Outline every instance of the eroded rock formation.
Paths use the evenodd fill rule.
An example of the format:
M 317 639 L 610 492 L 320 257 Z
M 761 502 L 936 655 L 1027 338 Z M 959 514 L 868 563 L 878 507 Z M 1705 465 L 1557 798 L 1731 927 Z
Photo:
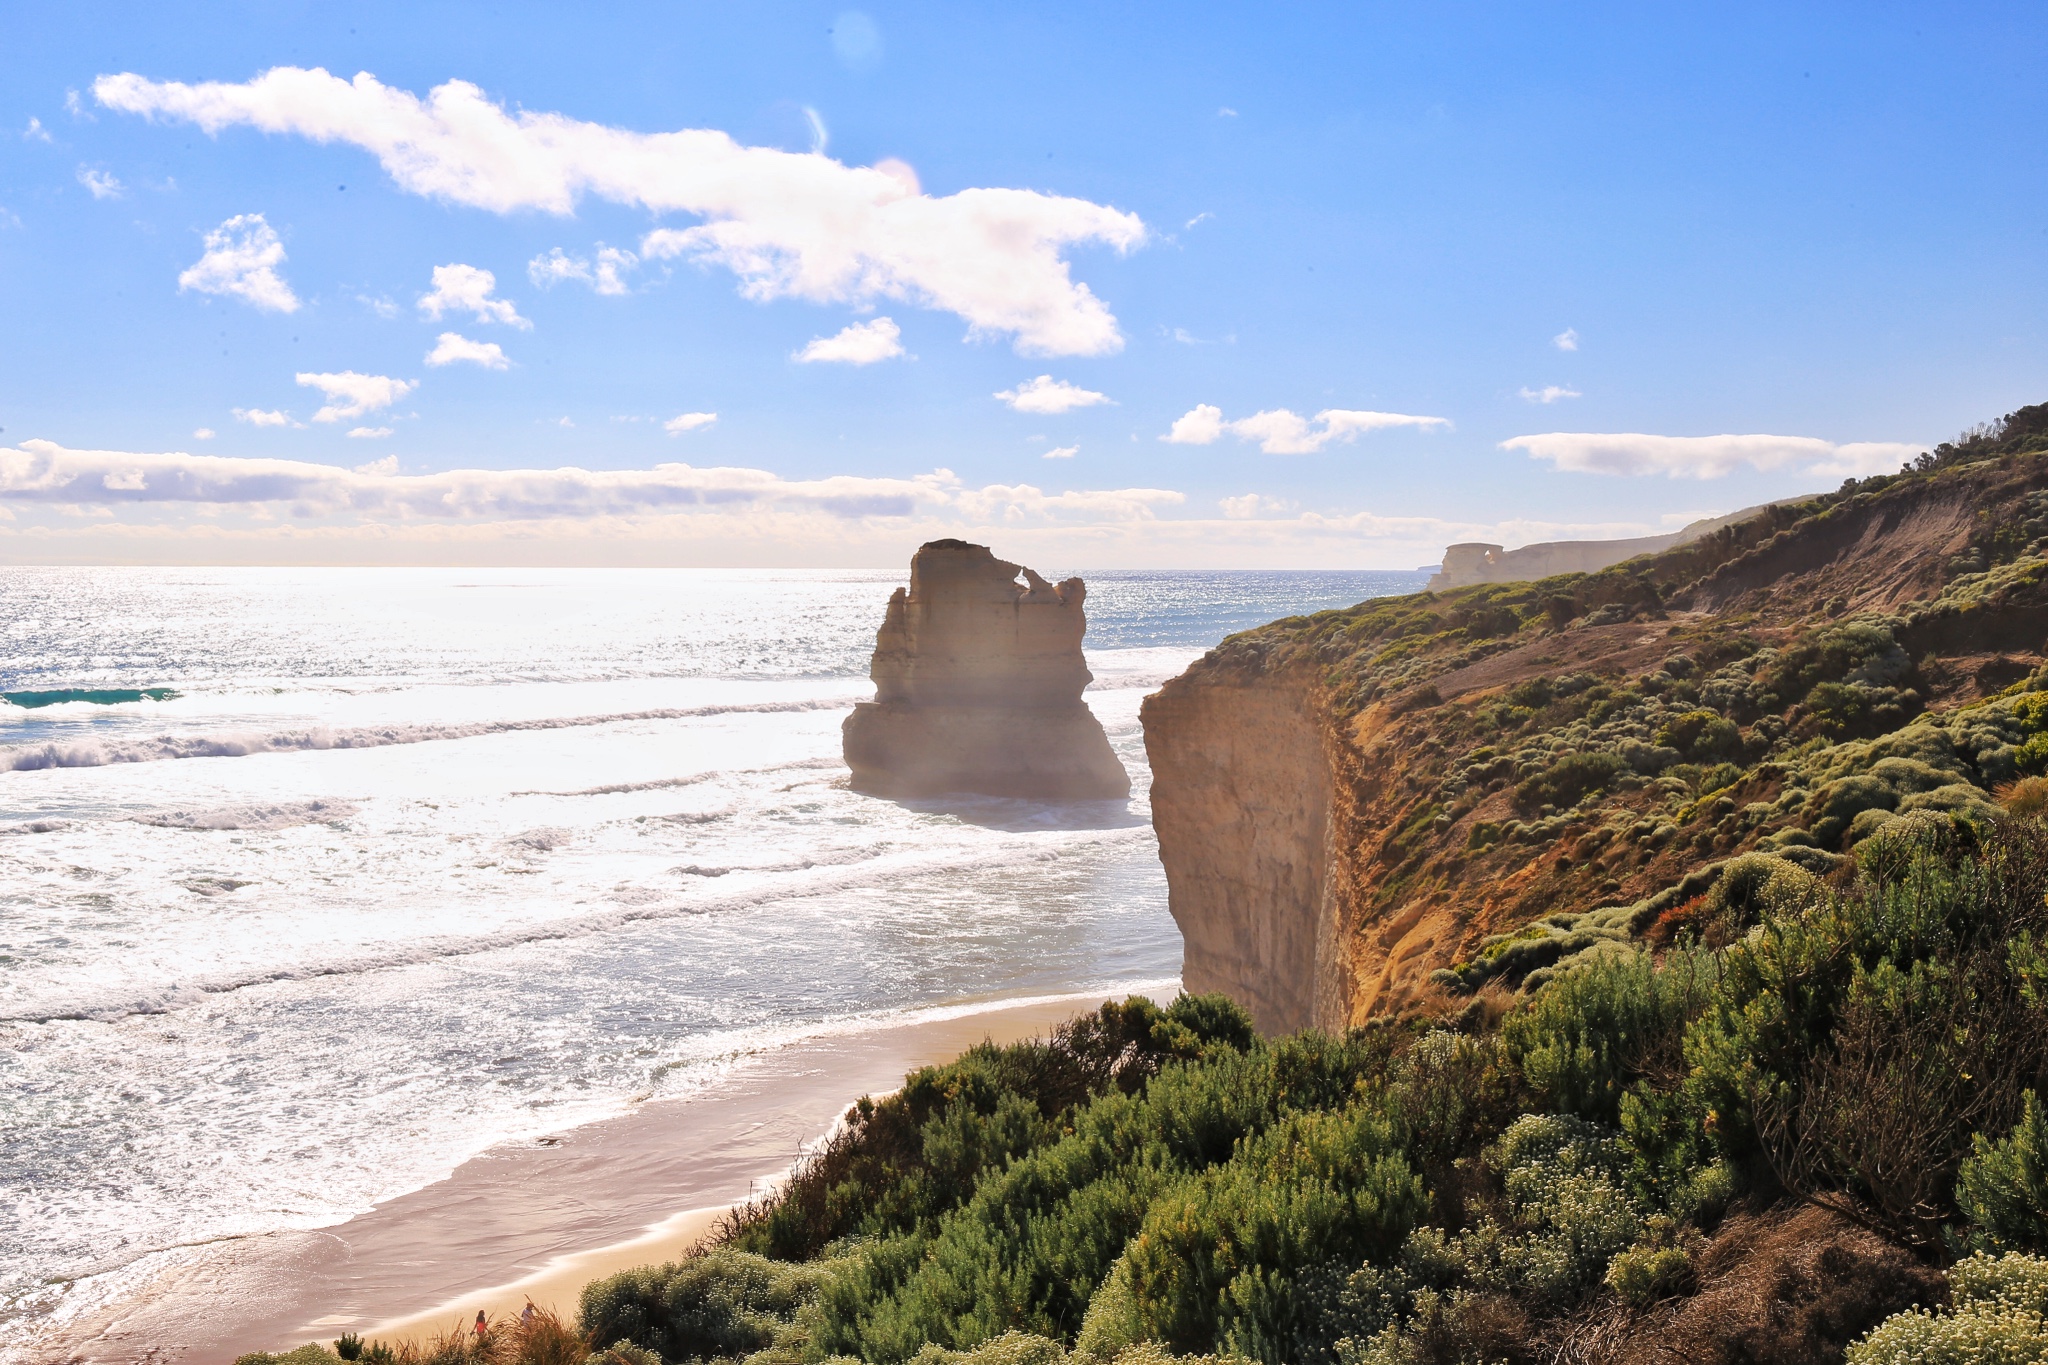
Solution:
M 1052 586 L 1032 570 L 996 559 L 988 547 L 942 539 L 922 546 L 912 560 L 910 588 L 894 590 L 878 635 L 870 673 L 878 689 L 875 702 L 859 704 L 843 724 L 843 751 L 856 789 L 888 796 L 921 796 L 955 792 L 1061 799 L 1121 798 L 1129 795 L 1129 779 L 1081 693 L 1092 679 L 1083 657 L 1085 583 L 1078 576 Z

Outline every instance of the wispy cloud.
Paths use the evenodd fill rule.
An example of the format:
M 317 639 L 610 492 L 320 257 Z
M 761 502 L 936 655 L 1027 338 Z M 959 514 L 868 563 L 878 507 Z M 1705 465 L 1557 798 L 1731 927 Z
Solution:
M 693 227 L 656 229 L 641 242 L 642 256 L 686 257 L 733 271 L 747 297 L 861 305 L 886 298 L 957 314 L 975 335 L 1008 335 L 1027 354 L 1105 354 L 1123 345 L 1115 317 L 1086 285 L 1072 280 L 1066 252 L 1078 244 L 1101 243 L 1121 252 L 1141 246 L 1148 233 L 1138 216 L 1089 201 L 1020 189 L 970 188 L 942 198 L 926 195 L 888 168 L 848 166 L 824 156 L 742 146 L 722 131 L 697 129 L 648 134 L 532 111 L 509 112 L 468 81 L 448 81 L 422 98 L 362 73 L 349 82 L 320 69 L 279 67 L 243 84 L 159 82 L 131 73 L 100 76 L 92 89 L 103 106 L 148 117 L 187 120 L 210 132 L 237 125 L 363 146 L 405 190 L 503 214 L 532 209 L 567 215 L 585 194 L 658 213 L 687 212 L 705 220 Z
M 630 291 L 622 276 L 639 264 L 639 258 L 632 252 L 600 245 L 594 259 L 568 255 L 560 246 L 529 261 L 527 269 L 529 278 L 535 285 L 545 288 L 572 281 L 585 284 L 601 295 L 622 296 Z
M 663 428 L 671 436 L 677 436 L 708 427 L 717 421 L 718 414 L 714 412 L 691 412 L 680 414 L 663 422 Z
M 192 432 L 193 439 L 202 440 L 210 440 L 215 438 L 217 434 L 213 429 L 201 426 Z
M 37 117 L 31 116 L 25 129 L 21 135 L 24 140 L 40 141 L 47 144 L 53 141 L 52 136 Z
M 394 435 L 394 428 L 387 426 L 372 427 L 366 426 L 359 426 L 349 430 L 346 434 L 348 438 L 359 439 L 383 439 Z
M 179 275 L 178 289 L 239 298 L 260 310 L 290 313 L 300 308 L 300 301 L 276 269 L 287 257 L 281 241 L 261 213 L 233 216 L 204 236 L 205 251 L 200 260 Z
M 905 351 L 900 341 L 900 327 L 888 317 L 880 317 L 866 323 L 850 325 L 832 336 L 815 338 L 791 357 L 799 363 L 839 363 L 862 366 L 905 355 Z
M 1551 385 L 1536 390 L 1524 385 L 1519 391 L 1519 396 L 1529 402 L 1547 405 L 1562 399 L 1571 399 L 1583 396 L 1580 392 L 1563 386 Z
M 490 369 L 502 370 L 508 368 L 511 363 L 499 344 L 472 340 L 452 331 L 439 334 L 436 346 L 424 357 L 428 366 L 441 367 L 457 363 L 472 363 Z
M 415 389 L 418 382 L 348 371 L 334 373 L 299 373 L 294 377 L 299 385 L 319 389 L 328 402 L 312 416 L 315 423 L 331 423 L 358 417 L 386 408 Z
M 479 322 L 504 324 L 529 330 L 533 323 L 519 315 L 512 301 L 493 297 L 496 285 L 495 275 L 490 271 L 465 264 L 452 263 L 432 268 L 432 290 L 419 298 L 417 306 L 426 318 L 438 321 L 449 311 L 466 311 Z
M 1291 505 L 1283 501 L 1255 493 L 1220 498 L 1218 502 L 1226 517 L 1235 520 L 1243 520 L 1265 515 L 1280 515 L 1292 510 Z
M 1044 452 L 1042 459 L 1070 459 L 1078 455 L 1079 445 L 1068 445 L 1070 446 L 1057 447 Z
M 1549 461 L 1560 471 L 1632 476 L 1662 474 L 1672 478 L 1717 479 L 1745 467 L 1765 472 L 1794 469 L 1813 474 L 1859 476 L 1895 471 L 1925 447 L 1909 443 L 1881 442 L 1834 443 L 1816 438 L 1758 434 L 1681 437 L 1635 433 L 1549 433 L 1516 437 L 1501 443 L 1501 449 L 1526 451 L 1532 458 Z
M 1235 421 L 1226 421 L 1219 407 L 1202 403 L 1179 418 L 1160 439 L 1172 444 L 1205 445 L 1215 442 L 1227 433 L 1248 441 L 1257 441 L 1262 451 L 1272 454 L 1303 454 L 1320 452 L 1333 442 L 1352 442 L 1361 434 L 1389 428 L 1410 427 L 1426 429 L 1450 426 L 1446 418 L 1357 410 L 1325 409 L 1309 420 L 1287 409 L 1265 410 Z
M 992 395 L 1016 411 L 1035 414 L 1062 414 L 1078 408 L 1111 403 L 1106 394 L 1088 390 L 1048 375 L 1040 375 L 1009 390 L 999 391 Z
M 1575 329 L 1569 328 L 1552 338 L 1552 344 L 1561 351 L 1572 352 L 1579 350 L 1579 336 Z
M 81 165 L 76 172 L 77 181 L 88 190 L 94 199 L 103 200 L 119 198 L 124 194 L 125 188 L 119 180 L 110 173 Z
M 242 408 L 232 408 L 232 415 L 239 421 L 260 427 L 277 427 L 281 428 L 296 425 L 288 412 L 281 410 L 269 410 Z
M 1212 212 L 1204 211 L 1185 221 L 1184 230 L 1190 230 L 1201 223 L 1206 221 L 1213 220 L 1215 216 Z

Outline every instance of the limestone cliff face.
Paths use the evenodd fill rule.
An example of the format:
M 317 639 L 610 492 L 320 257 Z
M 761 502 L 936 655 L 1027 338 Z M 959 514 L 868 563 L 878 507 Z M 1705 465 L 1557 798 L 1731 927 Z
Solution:
M 2048 691 L 2048 407 L 2041 432 L 1948 467 L 1854 482 L 1837 493 L 1776 507 L 1664 551 L 1598 572 L 1382 599 L 1234 635 L 1146 701 L 1141 716 L 1154 777 L 1151 803 L 1174 916 L 1185 938 L 1185 988 L 1231 993 L 1271 1032 L 1451 1008 L 1459 993 L 1536 983 L 1554 962 L 1631 940 L 1675 941 L 1715 870 L 1737 855 L 1785 856 L 1818 873 L 1837 865 L 1869 831 L 1920 809 L 1984 814 L 2034 733 L 2048 734 L 2048 711 L 2005 689 Z
M 877 700 L 858 705 L 843 725 L 843 749 L 857 789 L 897 797 L 963 792 L 1062 799 L 1127 797 L 1130 782 L 1099 724 L 1080 697 L 1091 678 L 1083 656 L 1085 584 L 1077 577 L 1053 586 L 1030 569 L 998 560 L 987 547 L 943 539 L 922 546 L 912 560 L 910 589 L 897 588 L 890 599 L 871 664 Z
M 1268 1033 L 1344 1025 L 1348 994 L 1342 928 L 1345 915 L 1333 845 L 1332 803 L 1346 795 L 1331 766 L 1337 761 L 1309 679 L 1218 670 L 1179 677 L 1144 702 L 1143 721 L 1154 778 L 1153 808 L 1173 913 L 1184 935 L 1183 987 L 1191 993 L 1222 991 L 1245 1005 Z

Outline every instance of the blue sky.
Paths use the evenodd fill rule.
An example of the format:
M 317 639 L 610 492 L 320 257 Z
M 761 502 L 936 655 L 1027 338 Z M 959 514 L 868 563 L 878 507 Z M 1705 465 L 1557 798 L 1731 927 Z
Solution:
M 1866 473 L 2048 392 L 2048 12 L 2037 5 L 914 6 L 10 5 L 0 79 L 0 559 L 15 561 L 895 564 L 929 535 L 966 534 L 1048 565 L 1413 567 L 1453 540 L 1635 534 Z

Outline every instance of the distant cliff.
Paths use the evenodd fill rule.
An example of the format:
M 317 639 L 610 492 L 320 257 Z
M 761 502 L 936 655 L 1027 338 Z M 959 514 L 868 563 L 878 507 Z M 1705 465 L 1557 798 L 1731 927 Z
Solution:
M 996 559 L 989 548 L 951 539 L 926 543 L 912 559 L 910 589 L 896 588 L 886 609 L 871 664 L 877 699 L 858 705 L 843 724 L 843 751 L 857 789 L 894 797 L 964 792 L 1057 799 L 1121 798 L 1129 794 L 1129 779 L 1081 695 L 1091 678 L 1083 654 L 1086 585 L 1077 577 L 1053 586 L 1030 569 Z
M 1144 703 L 1143 722 L 1154 774 L 1152 805 L 1174 913 L 1186 940 L 1185 988 L 1226 991 L 1249 1004 L 1263 1028 L 1338 1027 L 1476 991 L 1541 982 L 1561 963 L 1631 938 L 1671 942 L 1731 865 L 1826 872 L 1870 833 L 1922 811 L 1974 821 L 1995 814 L 2002 786 L 2048 767 L 2048 404 L 2017 413 L 1902 474 L 1850 482 L 1836 493 L 1765 508 L 1652 555 L 1594 572 L 1375 600 L 1234 635 Z
M 1511 551 L 1490 543 L 1468 542 L 1447 546 L 1439 570 L 1424 586 L 1433 592 L 1491 582 L 1527 581 L 1571 573 L 1591 573 L 1642 556 L 1683 544 L 1752 517 L 1766 508 L 1758 505 L 1724 516 L 1699 520 L 1667 535 L 1611 540 L 1579 540 L 1535 543 Z

